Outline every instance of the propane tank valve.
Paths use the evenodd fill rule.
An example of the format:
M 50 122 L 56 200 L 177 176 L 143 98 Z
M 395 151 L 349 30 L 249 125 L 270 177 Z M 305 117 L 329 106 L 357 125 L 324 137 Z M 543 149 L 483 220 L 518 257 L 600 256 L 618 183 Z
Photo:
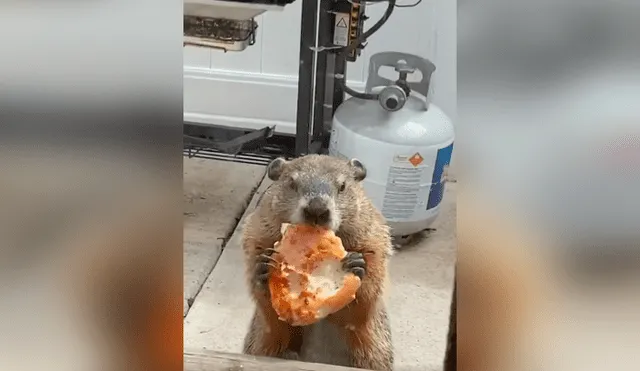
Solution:
M 429 89 L 431 76 L 435 69 L 435 65 L 425 59 L 418 56 L 403 53 L 389 52 L 384 52 L 373 55 L 370 60 L 368 77 L 366 82 L 365 93 L 360 93 L 350 90 L 345 87 L 345 92 L 358 99 L 371 100 L 377 100 L 380 107 L 389 112 L 399 111 L 404 108 L 412 93 L 417 93 L 425 99 L 418 99 L 423 103 L 424 111 L 428 110 L 429 104 Z M 384 77 L 380 75 L 380 68 L 384 66 L 393 68 L 399 75 L 395 81 Z M 411 82 L 407 81 L 408 74 L 412 74 L 417 71 L 420 71 L 421 77 L 419 81 Z
M 400 110 L 406 102 L 407 96 L 406 92 L 400 86 L 396 85 L 391 85 L 386 87 L 381 90 L 378 96 L 378 100 L 382 107 L 386 110 L 392 112 Z
M 415 72 L 416 68 L 409 65 L 405 62 L 401 61 L 395 65 L 395 71 L 399 73 L 399 78 L 395 83 L 386 87 L 379 93 L 378 100 L 382 107 L 386 110 L 392 112 L 397 111 L 403 108 L 411 91 L 406 80 L 408 75 Z

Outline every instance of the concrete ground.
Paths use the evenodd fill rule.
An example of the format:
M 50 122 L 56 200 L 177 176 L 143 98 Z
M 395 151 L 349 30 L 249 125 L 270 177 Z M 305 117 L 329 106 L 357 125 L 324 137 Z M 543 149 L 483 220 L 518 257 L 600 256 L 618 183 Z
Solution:
M 185 349 L 208 349 L 239 353 L 253 310 L 253 304 L 249 297 L 244 274 L 244 264 L 240 244 L 241 230 L 235 227 L 250 199 L 252 208 L 269 181 L 263 179 L 264 167 L 207 160 L 185 159 L 184 183 L 186 208 L 185 215 L 185 313 L 184 334 Z M 391 260 L 389 309 L 396 352 L 396 370 L 441 370 L 446 344 L 449 309 L 451 299 L 455 256 L 455 183 L 449 183 L 439 218 L 432 227 L 437 229 L 426 238 L 403 248 L 394 255 Z

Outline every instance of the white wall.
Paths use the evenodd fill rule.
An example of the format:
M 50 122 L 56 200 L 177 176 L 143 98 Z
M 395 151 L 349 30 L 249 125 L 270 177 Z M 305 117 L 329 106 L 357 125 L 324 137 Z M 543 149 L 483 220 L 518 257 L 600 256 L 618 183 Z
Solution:
M 186 47 L 184 53 L 184 100 L 185 120 L 189 121 L 252 128 L 259 128 L 275 124 L 279 132 L 295 133 L 300 20 L 302 0 L 298 0 L 280 12 L 267 12 L 257 19 L 259 26 L 255 44 L 238 53 L 190 47 Z M 391 18 L 377 33 L 373 35 L 359 60 L 348 64 L 348 82 L 353 88 L 361 90 L 365 83 L 369 56 L 382 51 L 397 51 L 420 55 L 429 59 L 436 65 L 437 69 L 433 76 L 434 102 L 455 119 L 456 103 L 456 0 L 424 0 L 415 8 L 396 8 Z M 370 18 L 365 27 L 371 27 L 385 10 L 387 3 L 368 5 L 367 14 Z M 399 0 L 398 4 L 410 4 L 417 0 Z

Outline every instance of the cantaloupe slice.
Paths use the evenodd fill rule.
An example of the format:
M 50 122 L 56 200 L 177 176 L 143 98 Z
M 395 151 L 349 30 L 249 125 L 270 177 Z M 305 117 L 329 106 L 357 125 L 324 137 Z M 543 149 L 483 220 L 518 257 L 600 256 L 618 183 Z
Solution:
M 296 326 L 303 326 L 312 324 L 343 308 L 355 299 L 357 291 L 361 284 L 360 278 L 353 274 L 344 272 L 341 261 L 347 254 L 340 239 L 331 230 L 316 226 L 283 224 L 283 239 L 275 244 L 276 253 L 272 255 L 277 263 L 277 267 L 270 276 L 269 285 L 273 307 L 281 320 Z

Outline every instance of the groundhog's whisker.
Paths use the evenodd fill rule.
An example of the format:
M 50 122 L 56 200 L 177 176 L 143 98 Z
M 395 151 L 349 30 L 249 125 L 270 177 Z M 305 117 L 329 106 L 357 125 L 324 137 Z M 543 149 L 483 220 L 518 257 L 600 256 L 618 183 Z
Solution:
M 267 248 L 263 250 L 267 252 L 277 253 L 277 250 L 274 248 Z
M 271 257 L 264 257 L 267 259 L 273 262 L 278 263 L 278 262 L 275 258 Z
M 268 263 L 266 263 L 266 265 L 275 269 L 278 269 L 278 266 L 274 264 Z

